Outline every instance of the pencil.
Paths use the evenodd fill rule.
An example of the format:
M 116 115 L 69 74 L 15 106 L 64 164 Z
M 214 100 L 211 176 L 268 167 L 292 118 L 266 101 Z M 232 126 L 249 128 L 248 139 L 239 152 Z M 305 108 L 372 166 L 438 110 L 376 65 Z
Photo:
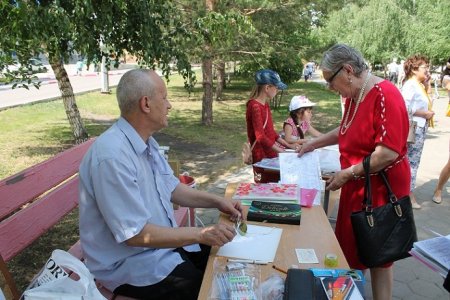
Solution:
M 272 265 L 272 268 L 276 270 L 285 274 L 287 274 L 287 271 L 283 269 L 276 266 L 277 265 Z

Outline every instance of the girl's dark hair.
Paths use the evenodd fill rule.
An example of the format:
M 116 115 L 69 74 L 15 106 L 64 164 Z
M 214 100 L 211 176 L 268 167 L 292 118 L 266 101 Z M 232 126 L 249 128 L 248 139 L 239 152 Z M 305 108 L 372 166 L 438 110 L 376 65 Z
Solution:
M 440 81 L 441 87 L 442 85 L 444 76 L 446 76 L 450 75 L 450 70 L 449 66 L 450 62 L 450 57 L 447 62 L 447 64 L 441 74 Z
M 293 120 L 300 138 L 300 139 L 304 139 L 304 134 L 301 128 L 300 124 L 298 124 L 297 117 L 297 113 L 299 112 L 303 114 L 306 109 L 306 108 L 303 107 L 296 110 L 290 111 L 290 116 Z

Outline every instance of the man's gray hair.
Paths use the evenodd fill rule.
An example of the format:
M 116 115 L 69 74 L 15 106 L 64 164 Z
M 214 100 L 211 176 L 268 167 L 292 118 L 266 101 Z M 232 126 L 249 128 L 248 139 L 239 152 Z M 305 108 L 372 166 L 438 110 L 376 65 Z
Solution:
M 345 64 L 348 64 L 352 66 L 354 70 L 355 76 L 359 77 L 362 72 L 368 68 L 361 53 L 357 50 L 347 45 L 343 44 L 336 44 L 329 49 L 324 53 L 323 58 L 321 64 L 321 68 L 333 73 L 337 71 L 341 67 Z
M 136 108 L 138 102 L 143 96 L 147 96 L 152 97 L 154 90 L 154 83 L 150 76 L 150 70 L 146 69 L 134 69 L 125 73 L 120 80 L 117 89 L 117 99 L 121 114 L 122 115 L 126 114 L 130 112 Z

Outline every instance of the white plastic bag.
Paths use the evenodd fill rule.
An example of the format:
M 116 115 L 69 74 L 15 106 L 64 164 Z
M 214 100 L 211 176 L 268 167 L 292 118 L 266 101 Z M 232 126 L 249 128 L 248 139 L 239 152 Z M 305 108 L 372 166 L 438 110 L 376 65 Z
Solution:
M 107 300 L 101 294 L 97 288 L 93 276 L 82 262 L 67 252 L 58 249 L 53 251 L 51 256 L 37 278 L 32 282 L 23 295 L 25 300 Z M 71 271 L 75 273 L 79 276 L 78 280 L 69 277 L 66 271 Z

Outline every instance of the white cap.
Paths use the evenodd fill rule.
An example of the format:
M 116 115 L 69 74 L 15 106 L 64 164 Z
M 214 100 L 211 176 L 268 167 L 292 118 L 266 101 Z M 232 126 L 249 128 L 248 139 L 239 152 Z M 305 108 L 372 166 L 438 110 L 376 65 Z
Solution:
M 289 107 L 289 111 L 293 111 L 304 107 L 312 107 L 316 105 L 317 104 L 312 102 L 305 96 L 302 95 L 298 96 L 294 96 L 291 100 Z

